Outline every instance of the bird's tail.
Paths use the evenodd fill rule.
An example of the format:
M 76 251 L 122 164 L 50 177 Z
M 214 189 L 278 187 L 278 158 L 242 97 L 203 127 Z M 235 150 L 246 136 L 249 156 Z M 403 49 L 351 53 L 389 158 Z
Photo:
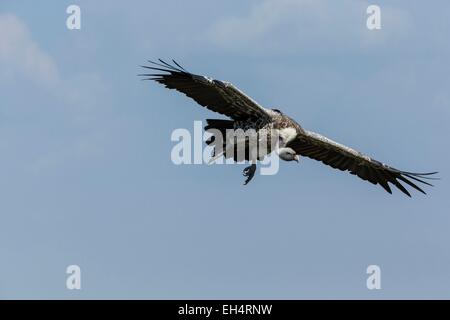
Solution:
M 226 147 L 226 131 L 234 128 L 234 121 L 230 120 L 216 119 L 206 119 L 207 124 L 204 128 L 205 131 L 209 131 L 213 134 L 206 142 L 207 145 L 213 145 L 214 147 L 212 155 L 211 162 L 215 161 L 218 158 L 224 154 Z M 222 146 L 218 146 L 215 142 L 217 139 L 216 135 L 218 130 L 222 136 Z M 217 152 L 216 150 L 221 150 Z
M 233 129 L 234 127 L 234 121 L 230 120 L 216 119 L 206 119 L 207 124 L 204 128 L 205 131 L 212 130 L 219 130 L 224 138 L 226 137 L 226 130 L 229 129 Z M 209 145 L 215 141 L 214 135 L 211 140 L 210 138 L 206 143 Z
M 235 122 L 231 120 L 211 119 L 207 119 L 207 124 L 204 129 L 211 132 L 214 135 L 206 141 L 207 146 L 213 146 L 212 156 L 209 163 L 212 163 L 223 155 L 227 159 L 232 158 L 236 162 L 240 162 L 245 160 L 249 161 L 255 158 L 254 152 L 258 150 L 251 145 L 249 139 L 245 136 L 243 140 L 236 137 L 232 140 L 229 140 L 227 136 L 227 130 L 233 130 Z M 215 135 L 218 134 L 218 130 L 222 136 L 222 145 L 220 145 L 220 141 Z

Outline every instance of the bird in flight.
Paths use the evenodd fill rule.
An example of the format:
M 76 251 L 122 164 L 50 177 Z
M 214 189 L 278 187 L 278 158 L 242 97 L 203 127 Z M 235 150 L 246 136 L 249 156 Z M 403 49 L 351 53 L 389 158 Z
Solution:
M 229 117 L 231 119 L 208 119 L 204 130 L 215 130 L 223 134 L 228 130 L 247 129 L 255 130 L 258 134 L 271 135 L 274 130 L 277 134 L 278 140 L 277 154 L 284 161 L 299 161 L 300 156 L 306 157 L 319 161 L 333 168 L 345 171 L 375 185 L 380 184 L 388 193 L 392 193 L 390 183 L 411 198 L 410 193 L 401 182 L 406 184 L 420 192 L 426 194 L 418 184 L 432 185 L 427 180 L 438 179 L 431 176 L 438 172 L 417 173 L 398 170 L 355 150 L 316 133 L 304 129 L 295 121 L 277 109 L 269 109 L 263 107 L 230 83 L 191 73 L 187 71 L 174 60 L 172 65 L 160 59 L 159 62 L 148 61 L 150 65 L 142 67 L 153 71 L 142 75 L 144 80 L 153 80 L 170 89 L 174 89 L 185 94 L 207 109 Z M 245 185 L 252 179 L 256 171 L 256 161 L 251 150 L 246 150 L 242 159 L 234 152 L 221 152 L 216 155 L 214 150 L 212 155 L 216 157 L 224 155 L 227 159 L 232 157 L 235 161 L 252 160 L 252 164 L 243 170 L 243 174 L 246 178 Z M 220 150 L 229 150 L 234 145 L 236 141 L 221 140 Z M 256 160 L 260 160 L 274 149 L 269 147 L 266 154 L 256 155 Z M 214 136 L 205 143 L 212 145 L 215 141 Z M 246 148 L 250 148 L 247 137 Z M 215 149 L 219 148 L 216 143 Z

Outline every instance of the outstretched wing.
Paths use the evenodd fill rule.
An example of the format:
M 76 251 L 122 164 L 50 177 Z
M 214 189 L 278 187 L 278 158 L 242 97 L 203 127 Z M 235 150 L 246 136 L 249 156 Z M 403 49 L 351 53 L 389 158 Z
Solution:
M 154 80 L 164 85 L 170 89 L 175 89 L 183 93 L 194 100 L 201 105 L 211 110 L 227 116 L 235 120 L 245 120 L 250 118 L 257 119 L 261 118 L 268 121 L 270 120 L 270 116 L 265 109 L 230 83 L 224 82 L 200 75 L 189 73 L 173 60 L 174 65 L 171 65 L 159 59 L 160 63 L 149 61 L 152 65 L 142 67 L 161 73 L 141 74 L 145 80 Z
M 293 149 L 299 154 L 322 162 L 334 168 L 344 171 L 349 171 L 350 173 L 374 184 L 380 184 L 387 192 L 392 193 L 389 183 L 395 186 L 408 196 L 411 196 L 407 189 L 399 182 L 401 181 L 421 192 L 426 194 L 420 187 L 416 185 L 417 182 L 432 186 L 429 182 L 424 181 L 424 179 L 436 179 L 429 176 L 438 172 L 422 173 L 416 173 L 401 171 L 387 165 L 371 158 L 355 150 L 340 144 L 319 134 L 305 130 L 304 132 L 298 134 L 296 138 L 286 146 Z

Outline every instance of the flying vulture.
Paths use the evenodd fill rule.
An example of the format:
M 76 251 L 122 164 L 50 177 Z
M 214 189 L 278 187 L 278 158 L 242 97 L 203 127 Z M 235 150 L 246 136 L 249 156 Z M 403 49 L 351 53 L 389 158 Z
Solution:
M 300 156 L 308 157 L 321 162 L 333 168 L 348 172 L 375 185 L 380 184 L 388 193 L 392 193 L 390 183 L 410 197 L 410 192 L 400 183 L 402 182 L 422 193 L 427 194 L 417 185 L 420 183 L 432 186 L 427 180 L 436 179 L 431 176 L 438 172 L 417 173 L 402 171 L 389 166 L 353 149 L 338 143 L 321 135 L 304 129 L 295 121 L 277 109 L 268 109 L 263 107 L 230 83 L 191 73 L 186 70 L 173 60 L 173 65 L 159 59 L 159 62 L 148 61 L 151 65 L 142 67 L 152 70 L 152 73 L 141 74 L 144 80 L 153 80 L 170 89 L 174 89 L 183 93 L 194 100 L 200 105 L 230 118 L 230 120 L 216 119 L 207 119 L 205 130 L 215 130 L 225 135 L 226 130 L 244 129 L 243 130 L 253 129 L 257 134 L 272 135 L 266 132 L 277 131 L 278 142 L 277 153 L 282 160 L 289 161 L 298 161 Z M 220 152 L 215 154 L 215 158 L 223 155 L 227 158 L 233 157 L 235 161 L 246 160 L 251 160 L 252 164 L 244 169 L 243 174 L 246 178 L 245 185 L 253 178 L 256 170 L 256 162 L 247 149 L 244 155 L 245 159 L 239 159 L 235 151 L 231 153 Z M 236 141 L 221 140 L 220 150 L 229 150 L 229 144 L 234 145 Z M 214 144 L 214 137 L 206 143 Z M 250 147 L 247 139 L 246 148 Z M 272 150 L 269 146 L 267 155 Z M 256 160 L 261 160 L 259 153 Z M 215 149 L 219 148 L 216 143 Z

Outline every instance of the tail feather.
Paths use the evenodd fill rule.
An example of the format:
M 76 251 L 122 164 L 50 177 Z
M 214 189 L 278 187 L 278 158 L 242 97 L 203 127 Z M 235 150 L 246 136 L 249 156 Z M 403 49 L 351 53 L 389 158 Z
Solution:
M 230 120 L 216 119 L 206 119 L 207 124 L 204 128 L 205 131 L 212 130 L 219 130 L 222 135 L 223 141 L 225 140 L 226 134 L 226 130 L 229 129 L 233 129 L 234 127 L 234 121 Z M 207 146 L 208 145 L 212 144 L 215 140 L 214 134 L 211 138 L 206 141 Z
M 212 163 L 223 155 L 227 159 L 232 158 L 237 162 L 248 160 L 253 158 L 250 153 L 250 147 L 248 141 L 245 142 L 243 154 L 238 154 L 238 148 L 236 148 L 234 144 L 227 145 L 226 136 L 226 131 L 234 128 L 234 121 L 230 120 L 216 119 L 206 119 L 207 125 L 204 127 L 205 131 L 212 130 L 218 130 L 222 135 L 222 140 L 223 144 L 221 147 L 217 145 L 216 139 L 214 135 L 205 142 L 209 146 L 214 146 L 212 153 L 212 159 L 208 162 Z M 216 134 L 216 131 L 211 133 Z

